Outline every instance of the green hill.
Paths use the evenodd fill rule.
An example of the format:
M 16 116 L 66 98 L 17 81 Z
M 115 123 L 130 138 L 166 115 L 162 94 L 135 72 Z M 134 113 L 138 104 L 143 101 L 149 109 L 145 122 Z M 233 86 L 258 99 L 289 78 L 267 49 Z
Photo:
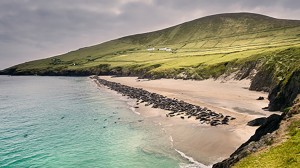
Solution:
M 109 71 L 125 75 L 130 72 L 136 75 L 142 70 L 143 74 L 160 77 L 174 76 L 180 72 L 186 71 L 185 73 L 192 74 L 196 78 L 206 78 L 207 74 L 198 74 L 194 71 L 204 66 L 209 66 L 227 62 L 234 60 L 240 60 L 261 53 L 282 50 L 293 46 L 298 47 L 300 43 L 300 21 L 277 19 L 261 15 L 248 13 L 233 13 L 231 14 L 222 14 L 205 17 L 165 29 L 148 33 L 129 36 L 110 41 L 93 46 L 84 48 L 61 55 L 45 59 L 28 62 L 10 68 L 6 70 L 13 74 L 40 74 L 38 75 L 64 74 L 68 72 L 78 71 L 78 75 L 82 74 L 97 73 L 106 73 Z M 159 51 L 158 48 L 170 48 L 172 51 Z M 155 51 L 147 51 L 151 48 L 155 48 Z
M 1 74 L 22 75 L 74 75 L 79 76 L 96 74 L 103 75 L 138 76 L 152 78 L 176 78 L 195 79 L 199 80 L 212 77 L 216 78 L 224 74 L 230 74 L 237 71 L 236 79 L 241 79 L 247 77 L 254 78 L 250 89 L 270 91 L 271 106 L 270 109 L 275 110 L 282 109 L 290 105 L 295 96 L 287 91 L 295 86 L 286 86 L 290 83 L 291 77 L 295 78 L 294 72 L 299 71 L 300 67 L 300 21 L 278 19 L 262 15 L 249 13 L 229 13 L 204 17 L 161 30 L 147 33 L 128 36 L 106 42 L 93 46 L 84 48 L 64 54 L 40 60 L 28 62 L 11 67 L 0 72 Z M 272 107 L 272 101 L 277 103 Z M 280 92 L 284 89 L 288 92 Z M 272 89 L 277 86 L 276 90 Z M 288 97 L 287 101 L 284 100 Z

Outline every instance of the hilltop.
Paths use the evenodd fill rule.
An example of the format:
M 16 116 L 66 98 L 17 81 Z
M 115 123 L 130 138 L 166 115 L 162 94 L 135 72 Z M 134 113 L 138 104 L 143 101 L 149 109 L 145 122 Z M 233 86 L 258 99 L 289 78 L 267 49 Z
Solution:
M 15 75 L 52 75 L 85 76 L 94 74 L 103 75 L 136 76 L 144 78 L 174 78 L 193 79 L 200 80 L 210 78 L 216 78 L 234 73 L 236 79 L 251 78 L 253 80 L 250 90 L 262 90 L 270 92 L 270 109 L 273 110 L 283 109 L 291 104 L 296 94 L 289 95 L 289 89 L 285 89 L 288 93 L 280 92 L 289 82 L 294 73 L 299 70 L 300 36 L 300 21 L 279 19 L 258 14 L 248 13 L 229 13 L 209 16 L 201 18 L 161 30 L 147 33 L 128 36 L 106 42 L 93 46 L 84 48 L 64 54 L 40 60 L 32 61 L 17 65 L 4 70 L 0 73 Z M 284 96 L 290 98 L 282 100 Z M 294 85 L 286 87 L 296 87 Z

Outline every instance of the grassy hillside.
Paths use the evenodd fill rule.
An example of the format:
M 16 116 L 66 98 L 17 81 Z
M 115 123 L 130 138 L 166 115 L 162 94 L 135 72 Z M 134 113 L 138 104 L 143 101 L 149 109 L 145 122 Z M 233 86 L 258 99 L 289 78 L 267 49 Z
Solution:
M 143 75 L 155 77 L 182 77 L 178 74 L 184 73 L 189 77 L 200 79 L 219 75 L 224 72 L 224 68 L 218 69 L 211 73 L 200 73 L 203 72 L 210 72 L 211 68 L 217 66 L 231 62 L 242 62 L 246 59 L 257 59 L 257 55 L 261 53 L 261 57 L 271 57 L 273 52 L 274 54 L 292 47 L 300 47 L 300 21 L 286 20 L 277 19 L 261 15 L 248 13 L 235 13 L 231 14 L 222 14 L 210 16 L 198 19 L 165 29 L 158 31 L 142 34 L 134 35 L 110 41 L 94 46 L 84 48 L 61 55 L 45 59 L 29 62 L 12 67 L 5 71 L 14 74 L 64 75 L 68 75 L 68 72 L 86 72 L 82 75 L 96 73 L 100 74 L 113 73 L 120 73 L 124 75 Z M 160 48 L 168 48 L 172 51 L 157 50 Z M 151 48 L 156 48 L 152 51 L 147 51 Z
M 151 78 L 174 78 L 195 79 L 199 80 L 213 77 L 214 78 L 234 72 L 237 72 L 236 79 L 242 79 L 246 77 L 252 77 L 253 79 L 250 89 L 269 91 L 270 110 L 282 110 L 291 105 L 293 100 L 300 90 L 300 21 L 277 19 L 262 15 L 249 13 L 230 13 L 204 17 L 188 22 L 158 31 L 124 37 L 89 47 L 87 47 L 61 55 L 39 60 L 28 62 L 11 67 L 0 72 L 0 74 L 21 75 L 76 75 L 85 76 L 94 74 L 101 75 L 108 75 L 135 76 Z

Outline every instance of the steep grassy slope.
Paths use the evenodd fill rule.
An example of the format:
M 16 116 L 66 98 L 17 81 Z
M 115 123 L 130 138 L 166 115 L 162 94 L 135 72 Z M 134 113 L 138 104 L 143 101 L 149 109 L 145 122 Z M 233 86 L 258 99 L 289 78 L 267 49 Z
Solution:
M 295 96 L 299 92 L 300 78 L 300 64 L 300 21 L 277 19 L 257 14 L 245 13 L 232 13 L 209 16 L 198 19 L 165 29 L 153 32 L 129 36 L 110 41 L 93 46 L 84 48 L 61 55 L 45 59 L 23 63 L 4 70 L 0 74 L 23 75 L 89 75 L 94 74 L 105 75 L 109 74 L 126 76 L 131 75 L 152 78 L 175 78 L 196 79 L 200 80 L 212 77 L 216 78 L 224 74 L 229 74 L 233 72 L 238 72 L 236 78 L 240 79 L 251 76 L 254 77 L 250 89 L 270 91 L 270 110 L 281 110 L 290 105 Z M 255 76 L 255 71 L 259 71 Z

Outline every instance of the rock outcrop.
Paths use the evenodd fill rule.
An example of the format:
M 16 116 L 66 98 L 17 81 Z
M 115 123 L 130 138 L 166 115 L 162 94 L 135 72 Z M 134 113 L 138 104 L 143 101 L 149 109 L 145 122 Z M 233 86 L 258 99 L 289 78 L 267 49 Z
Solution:
M 249 89 L 252 90 L 256 91 L 260 91 L 269 92 L 274 84 L 273 75 L 274 77 L 273 70 L 271 69 L 259 69 L 259 70 L 255 76 L 253 78 Z
M 267 118 L 265 117 L 259 117 L 261 118 L 257 118 L 248 122 L 247 125 L 250 126 L 260 126 L 264 124 L 266 122 Z

